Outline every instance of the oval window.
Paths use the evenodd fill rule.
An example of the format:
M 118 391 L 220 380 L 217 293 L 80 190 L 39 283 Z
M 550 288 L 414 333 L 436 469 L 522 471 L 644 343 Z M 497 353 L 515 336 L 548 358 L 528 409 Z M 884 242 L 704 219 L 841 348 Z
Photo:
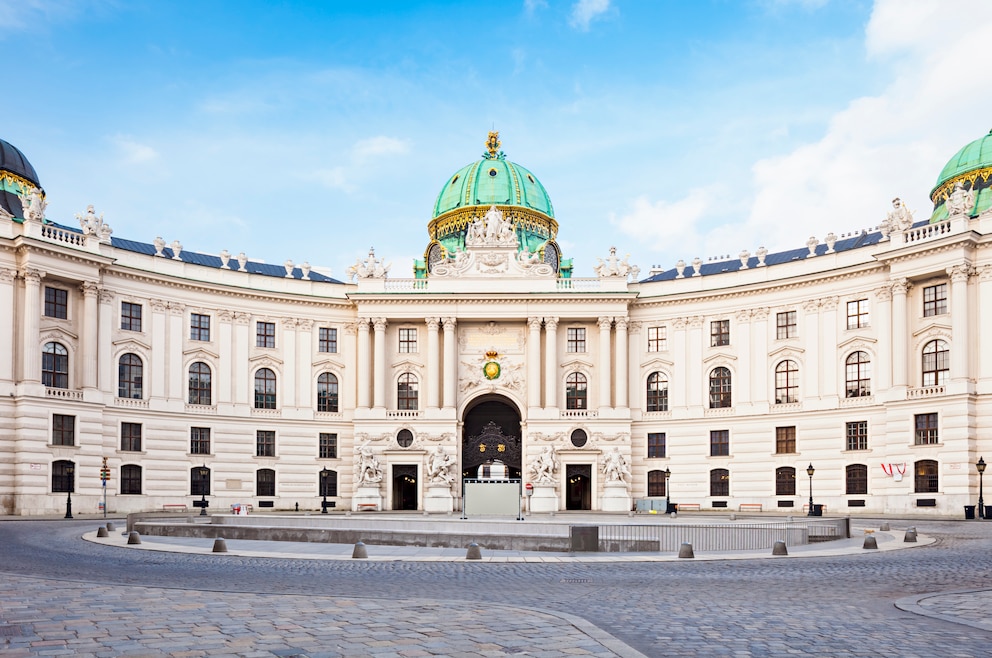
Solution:
M 410 446 L 413 442 L 413 433 L 408 429 L 403 429 L 398 432 L 397 437 L 397 442 L 401 447 L 405 448 Z
M 571 437 L 571 442 L 575 447 L 580 448 L 587 444 L 587 433 L 581 429 L 577 429 L 572 432 Z
M 498 176 L 497 175 L 498 171 L 494 168 L 491 168 L 489 171 L 489 176 L 492 177 Z

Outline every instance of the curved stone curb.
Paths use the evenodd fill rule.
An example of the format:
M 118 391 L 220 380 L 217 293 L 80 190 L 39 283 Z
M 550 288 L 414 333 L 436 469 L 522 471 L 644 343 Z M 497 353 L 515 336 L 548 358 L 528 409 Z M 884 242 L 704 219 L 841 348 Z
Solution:
M 916 595 L 899 599 L 894 604 L 896 608 L 911 613 L 992 632 L 992 620 L 987 617 L 992 600 L 992 589 L 973 589 Z M 965 615 L 972 611 L 976 618 L 971 620 Z

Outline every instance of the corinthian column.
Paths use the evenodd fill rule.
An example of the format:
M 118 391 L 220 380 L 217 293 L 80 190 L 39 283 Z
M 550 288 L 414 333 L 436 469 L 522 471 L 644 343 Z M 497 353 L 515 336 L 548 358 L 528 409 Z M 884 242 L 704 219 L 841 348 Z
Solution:
M 615 406 L 623 408 L 628 406 L 627 394 L 628 374 L 628 336 L 627 332 L 628 320 L 622 317 L 615 320 L 616 337 L 615 342 L 615 391 L 616 395 Z
M 386 404 L 386 334 L 387 320 L 383 318 L 373 318 L 374 338 L 374 347 L 373 404 L 375 408 L 385 408 Z
M 558 317 L 546 317 L 544 321 L 546 334 L 545 357 L 545 408 L 557 408 L 557 390 L 558 386 L 557 365 L 557 335 Z
M 456 326 L 457 322 L 454 317 L 445 317 L 443 321 L 444 341 L 444 356 L 443 365 L 444 369 L 443 380 L 443 406 L 447 409 L 454 409 L 456 405 L 456 395 L 458 375 Z
M 426 392 L 426 406 L 433 409 L 438 407 L 440 370 L 439 365 L 439 336 L 440 318 L 432 317 L 425 320 L 427 327 L 427 375 L 425 384 Z
M 538 317 L 529 317 L 528 322 L 527 361 L 527 391 L 528 407 L 540 407 L 541 398 L 540 381 L 540 344 L 542 319 Z
M 24 332 L 22 339 L 21 352 L 23 356 L 23 374 L 22 379 L 26 382 L 41 382 L 40 329 L 41 301 L 40 284 L 44 274 L 38 270 L 28 268 L 20 272 L 25 281 L 24 322 L 23 321 Z
M 892 331 L 891 335 L 892 353 L 891 359 L 893 366 L 892 384 L 896 387 L 904 387 L 908 386 L 907 367 L 908 352 L 907 343 L 908 322 L 907 313 L 907 295 L 909 288 L 909 284 L 906 279 L 900 279 L 892 283 Z
M 84 388 L 96 388 L 98 372 L 97 352 L 98 348 L 98 300 L 99 290 L 95 283 L 85 282 L 80 287 L 84 301 L 83 325 L 81 345 L 82 351 L 83 379 L 82 384 Z
M 600 408 L 611 406 L 611 337 L 612 317 L 600 317 L 598 321 L 599 331 L 599 349 L 600 355 L 598 396 Z
M 951 281 L 950 292 L 952 336 L 950 367 L 950 380 L 967 380 L 969 376 L 968 368 L 969 340 L 968 283 L 973 268 L 968 264 L 961 264 L 946 269 Z
M 360 318 L 356 324 L 357 338 L 357 347 L 356 351 L 357 357 L 356 370 L 357 408 L 366 409 L 370 406 L 369 394 L 370 390 L 370 384 L 369 377 L 371 370 L 369 342 L 369 322 L 367 318 Z

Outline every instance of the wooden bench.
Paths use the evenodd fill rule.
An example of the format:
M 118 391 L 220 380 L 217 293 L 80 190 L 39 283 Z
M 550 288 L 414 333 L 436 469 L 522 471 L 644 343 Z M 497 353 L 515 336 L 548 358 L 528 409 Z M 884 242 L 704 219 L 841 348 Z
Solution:
M 746 511 L 757 512 L 761 512 L 763 508 L 763 504 L 759 503 L 741 503 L 739 506 L 739 511 L 742 512 Z
M 360 503 L 356 506 L 358 511 L 378 511 L 378 503 Z
M 679 503 L 676 505 L 679 512 L 688 511 L 697 511 L 697 512 L 701 510 L 701 505 L 698 503 Z
M 170 512 L 186 512 L 188 508 L 186 504 L 163 504 L 163 511 Z

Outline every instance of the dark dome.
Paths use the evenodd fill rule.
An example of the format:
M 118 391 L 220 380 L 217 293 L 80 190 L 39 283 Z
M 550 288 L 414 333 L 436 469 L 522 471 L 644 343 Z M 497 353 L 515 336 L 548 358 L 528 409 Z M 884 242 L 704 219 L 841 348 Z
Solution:
M 42 188 L 35 169 L 19 149 L 0 138 L 0 206 L 15 217 L 21 217 L 23 212 L 18 194 L 27 193 L 31 187 Z

